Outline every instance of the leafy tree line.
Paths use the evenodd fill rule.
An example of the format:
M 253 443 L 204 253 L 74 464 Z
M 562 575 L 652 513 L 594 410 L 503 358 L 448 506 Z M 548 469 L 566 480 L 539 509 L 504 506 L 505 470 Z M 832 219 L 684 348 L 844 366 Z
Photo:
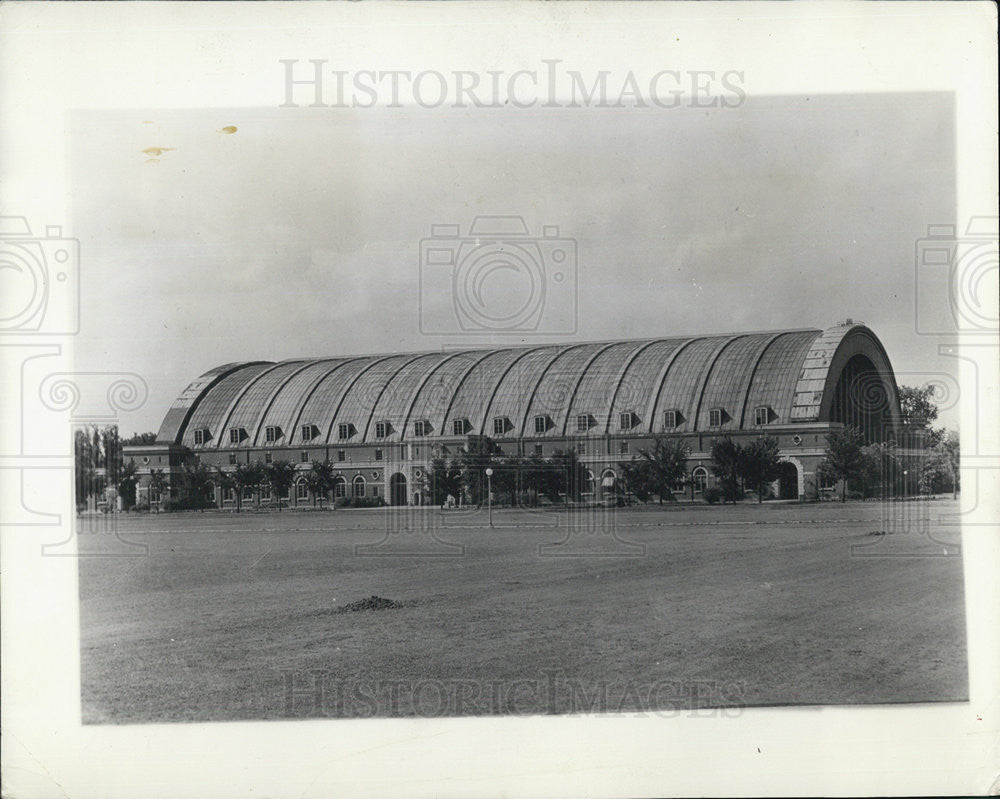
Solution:
M 819 478 L 828 483 L 841 481 L 841 500 L 845 501 L 849 492 L 856 493 L 861 497 L 940 493 L 950 490 L 955 497 L 959 489 L 960 444 L 957 431 L 932 426 L 938 417 L 938 409 L 933 400 L 935 390 L 930 385 L 922 387 L 899 386 L 898 390 L 901 414 L 900 440 L 864 445 L 862 431 L 852 426 L 828 433 L 825 457 L 819 468 Z
M 156 433 L 141 433 L 122 439 L 116 425 L 89 425 L 74 431 L 75 500 L 78 506 L 86 504 L 90 497 L 105 497 L 110 487 L 114 494 L 121 497 L 123 508 L 128 509 L 134 504 L 137 466 L 124 462 L 123 449 L 125 445 L 152 443 L 156 437 Z
M 673 490 L 683 488 L 687 483 L 687 461 L 690 455 L 690 448 L 683 440 L 654 435 L 653 446 L 647 449 L 640 449 L 638 454 L 629 461 L 618 463 L 623 485 L 626 492 L 633 494 L 642 502 L 647 502 L 655 495 L 661 505 L 664 499 L 673 500 Z
M 207 489 L 209 482 L 225 491 L 234 490 L 237 513 L 242 509 L 243 495 L 247 490 L 254 491 L 270 487 L 277 502 L 278 511 L 282 510 L 281 497 L 288 494 L 300 475 L 304 478 L 312 496 L 314 507 L 318 501 L 320 508 L 334 488 L 336 478 L 334 466 L 329 459 L 312 462 L 309 471 L 301 474 L 292 462 L 280 458 L 269 463 L 258 461 L 238 464 L 234 469 L 226 470 L 216 467 L 211 469 L 199 463 L 184 466 L 185 489 L 189 496 L 204 496 L 208 502 Z
M 486 468 L 493 468 L 492 485 L 496 501 L 513 505 L 536 505 L 543 497 L 554 503 L 568 500 L 579 501 L 589 489 L 597 489 L 574 449 L 558 450 L 548 459 L 537 456 L 505 456 L 487 439 L 471 442 L 468 449 L 450 460 L 439 457 L 433 459 L 430 474 L 422 487 L 428 488 L 435 504 L 443 504 L 448 497 L 465 497 L 467 501 L 480 506 L 485 500 L 487 488 Z M 625 493 L 634 495 L 640 502 L 673 500 L 673 491 L 689 486 L 688 462 L 691 452 L 689 445 L 682 439 L 656 434 L 650 447 L 641 449 L 633 459 L 617 463 L 619 477 L 611 494 Z M 778 441 L 770 436 L 741 447 L 727 437 L 713 448 L 713 469 L 724 485 L 729 486 L 726 497 L 736 501 L 745 487 L 754 488 L 762 496 L 764 486 L 778 478 Z
M 214 496 L 210 496 L 210 487 L 237 488 L 237 508 L 241 507 L 243 490 L 270 486 L 279 497 L 287 493 L 298 475 L 295 465 L 285 459 L 266 464 L 259 462 L 238 465 L 234 470 L 227 471 L 204 464 L 194 455 L 182 462 L 179 484 L 170 485 L 163 469 L 151 469 L 148 485 L 152 495 L 161 497 L 161 501 L 152 503 L 157 511 L 162 506 L 178 509 L 202 509 L 214 506 Z M 85 504 L 90 497 L 105 497 L 109 492 L 121 496 L 122 508 L 129 511 L 135 504 L 138 467 L 134 463 L 124 461 L 123 446 L 155 443 L 156 433 L 146 432 L 121 439 L 116 425 L 92 426 L 76 430 L 74 437 L 75 473 L 75 492 L 78 505 Z M 334 484 L 334 465 L 327 460 L 312 463 L 310 471 L 305 474 L 314 501 L 324 502 Z M 174 496 L 170 498 L 163 497 L 171 488 Z
M 430 473 L 422 482 L 420 487 L 429 492 L 434 504 L 443 505 L 449 496 L 457 500 L 461 497 L 475 505 L 485 504 L 490 482 L 497 502 L 534 506 L 544 497 L 554 503 L 570 500 L 579 501 L 590 485 L 589 476 L 574 449 L 558 450 L 548 459 L 537 456 L 504 455 L 491 439 L 470 439 L 466 448 L 450 460 L 440 457 L 432 458 Z M 487 479 L 486 468 L 493 469 L 493 476 Z
M 942 428 L 928 430 L 926 436 L 905 442 L 916 446 L 905 453 L 894 441 L 864 445 L 862 433 L 858 428 L 848 427 L 826 435 L 827 445 L 825 457 L 818 470 L 820 479 L 827 483 L 841 482 L 841 501 L 846 501 L 849 492 L 863 499 L 874 496 L 886 497 L 907 494 L 934 494 L 949 491 L 956 497 L 959 487 L 960 444 L 957 432 Z
M 781 465 L 778 441 L 774 436 L 763 436 L 742 445 L 728 436 L 714 442 L 711 453 L 711 471 L 718 479 L 723 501 L 735 502 L 743 497 L 747 488 L 755 492 L 760 504 L 769 485 L 780 477 Z

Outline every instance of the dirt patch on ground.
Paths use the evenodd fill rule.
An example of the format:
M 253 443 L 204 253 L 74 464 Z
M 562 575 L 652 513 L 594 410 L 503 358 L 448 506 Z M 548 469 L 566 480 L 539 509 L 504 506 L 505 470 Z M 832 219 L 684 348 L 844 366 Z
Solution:
M 406 603 L 396 601 L 373 595 L 371 597 L 359 600 L 337 608 L 334 612 L 339 613 L 357 612 L 371 610 L 380 610 L 397 609 L 405 607 Z

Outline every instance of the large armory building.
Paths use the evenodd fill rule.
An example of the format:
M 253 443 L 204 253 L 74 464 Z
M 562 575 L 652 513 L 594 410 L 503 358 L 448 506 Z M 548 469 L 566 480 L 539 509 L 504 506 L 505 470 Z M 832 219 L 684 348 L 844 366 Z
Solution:
M 614 487 L 620 464 L 651 443 L 654 433 L 682 437 L 691 446 L 689 490 L 696 496 L 715 482 L 710 470 L 710 450 L 715 439 L 729 434 L 738 440 L 767 434 L 777 437 L 785 467 L 776 487 L 782 498 L 802 497 L 817 490 L 816 470 L 823 457 L 826 433 L 842 425 L 858 426 L 869 442 L 890 438 L 899 425 L 899 405 L 894 375 L 883 346 L 870 328 L 849 321 L 826 330 L 808 329 L 645 340 L 227 364 L 211 370 L 189 384 L 166 413 L 154 445 L 126 447 L 126 456 L 139 466 L 138 501 L 150 500 L 150 473 L 159 468 L 176 493 L 184 460 L 196 456 L 201 462 L 224 470 L 253 461 L 290 460 L 301 473 L 287 499 L 292 506 L 314 503 L 304 478 L 313 461 L 328 459 L 336 466 L 336 496 L 382 496 L 390 504 L 428 504 L 427 478 L 432 457 L 454 457 L 473 437 L 488 436 L 506 454 L 551 456 L 557 449 L 575 448 L 590 477 L 589 493 L 597 500 Z M 210 485 L 210 497 L 219 507 L 230 507 L 236 497 Z

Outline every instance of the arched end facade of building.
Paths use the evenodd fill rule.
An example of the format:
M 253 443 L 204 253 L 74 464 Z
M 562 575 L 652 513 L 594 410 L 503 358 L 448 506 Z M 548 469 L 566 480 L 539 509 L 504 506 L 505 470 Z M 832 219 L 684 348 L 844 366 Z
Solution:
M 383 497 L 390 504 L 407 504 L 428 493 L 423 478 L 433 457 L 451 458 L 473 438 L 489 438 L 505 454 L 549 456 L 558 449 L 574 448 L 595 479 L 594 494 L 609 490 L 620 467 L 660 434 L 684 438 L 692 452 L 689 467 L 696 493 L 714 483 L 708 467 L 713 440 L 728 434 L 738 439 L 768 434 L 777 437 L 783 457 L 797 466 L 796 491 L 802 497 L 825 449 L 825 434 L 842 425 L 860 426 L 867 442 L 891 439 L 900 421 L 897 389 L 889 359 L 875 334 L 864 325 L 847 323 L 830 328 L 529 347 L 226 364 L 206 372 L 186 387 L 166 413 L 155 444 L 126 448 L 140 470 L 140 495 L 152 469 L 162 468 L 169 479 L 179 477 L 183 459 L 193 457 L 225 471 L 255 460 L 286 459 L 304 473 L 314 460 L 330 460 L 336 471 L 336 496 Z M 300 504 L 312 498 L 293 484 L 291 502 Z M 785 478 L 783 493 L 791 493 L 791 477 Z

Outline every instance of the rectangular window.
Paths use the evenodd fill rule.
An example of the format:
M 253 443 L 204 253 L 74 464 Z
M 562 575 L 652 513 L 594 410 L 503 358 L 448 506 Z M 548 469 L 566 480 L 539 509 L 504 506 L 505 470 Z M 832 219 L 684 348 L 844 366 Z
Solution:
M 308 488 L 307 484 L 304 480 L 298 482 L 296 486 L 296 500 L 308 500 Z
M 237 457 L 235 453 L 229 453 L 228 460 L 229 458 L 229 464 L 234 466 L 237 462 Z
M 239 444 L 241 440 L 241 428 L 231 428 L 229 431 L 229 439 L 231 444 Z
M 301 451 L 300 456 L 300 461 L 304 463 L 309 462 L 309 451 Z
M 464 435 L 465 431 L 465 419 L 454 419 L 453 422 L 453 435 Z
M 677 427 L 677 412 L 674 410 L 666 410 L 664 413 L 664 421 L 663 425 L 665 429 L 673 429 Z
M 375 485 L 373 485 L 372 492 L 372 496 L 374 497 L 378 497 L 379 495 L 379 486 Z
M 710 427 L 718 427 L 722 425 L 722 410 L 718 408 L 710 409 L 710 414 L 709 423 Z
M 342 462 L 346 460 L 346 451 L 342 449 L 337 449 L 337 461 Z
M 587 447 L 586 442 L 580 442 L 577 446 L 577 451 L 579 455 L 587 455 Z
M 350 436 L 350 425 L 346 423 L 340 423 L 338 426 L 338 438 L 341 440 L 347 440 Z
M 301 430 L 301 438 L 303 442 L 312 440 L 313 436 L 313 425 L 302 425 Z
M 624 430 L 628 430 L 632 428 L 633 418 L 632 412 L 620 413 L 620 429 Z
M 196 445 L 200 445 L 204 444 L 204 430 L 200 429 L 194 431 L 194 442 Z
M 770 420 L 769 407 L 757 407 L 755 410 L 755 424 L 759 426 L 768 424 Z
M 265 443 L 274 443 L 277 439 L 277 428 L 273 426 L 267 426 L 265 430 Z
M 421 448 L 418 446 L 412 446 L 412 458 L 419 458 L 421 454 Z
M 543 415 L 534 417 L 534 429 L 536 434 L 542 434 L 546 432 L 547 428 L 547 417 Z
M 384 453 L 382 448 L 376 448 L 374 454 L 374 458 L 377 462 L 383 460 Z
M 543 456 L 543 444 L 534 444 L 534 454 L 539 457 Z
M 624 455 L 629 453 L 629 441 L 620 441 L 618 450 L 620 455 Z
M 576 420 L 577 432 L 586 432 L 589 428 L 590 425 L 589 420 L 589 415 L 585 414 L 577 415 Z
M 266 454 L 265 452 L 265 463 L 271 463 L 272 461 L 272 454 L 271 452 L 267 452 Z
M 375 428 L 375 434 L 377 438 L 385 438 L 388 432 L 388 426 L 386 422 L 377 422 Z
M 426 435 L 427 424 L 424 420 L 419 420 L 414 423 L 414 435 L 418 437 L 422 437 Z
M 494 435 L 503 435 L 506 431 L 506 417 L 497 417 L 493 419 L 493 431 Z

